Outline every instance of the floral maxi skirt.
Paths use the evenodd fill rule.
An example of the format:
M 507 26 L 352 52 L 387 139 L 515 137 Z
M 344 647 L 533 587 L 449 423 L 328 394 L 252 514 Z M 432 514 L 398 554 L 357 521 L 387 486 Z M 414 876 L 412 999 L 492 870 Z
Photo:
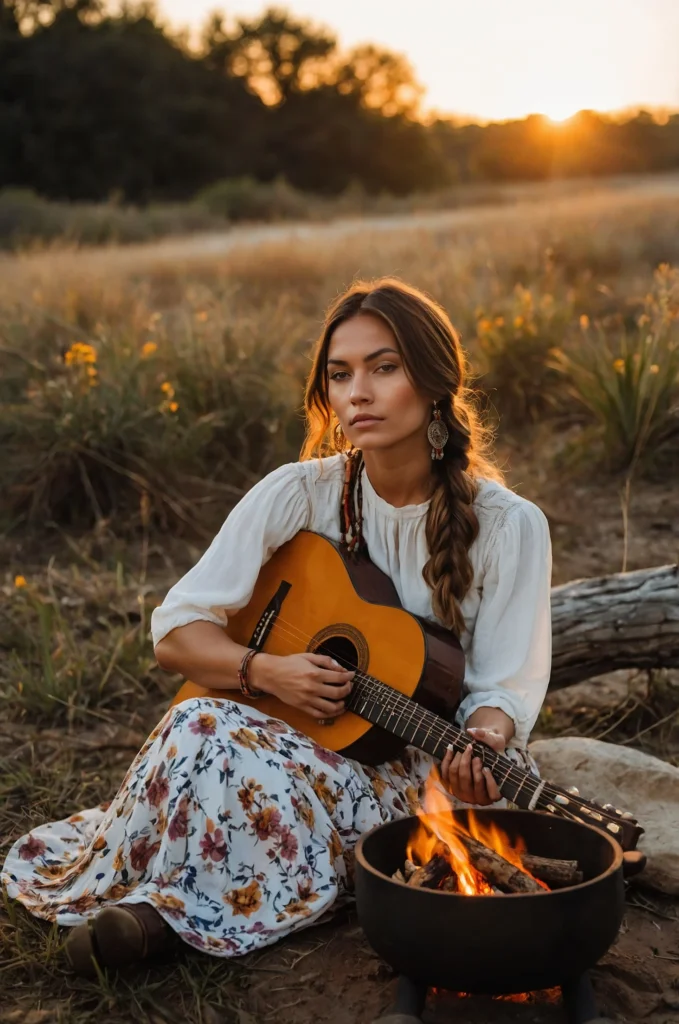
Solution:
M 325 749 L 284 723 L 227 699 L 196 698 L 171 708 L 148 738 L 129 769 L 113 801 L 36 828 L 13 844 L 0 876 L 9 894 L 35 915 L 65 926 L 77 925 L 106 905 L 144 902 L 152 904 L 184 941 L 212 955 L 227 956 L 246 954 L 315 921 L 352 888 L 353 847 L 361 834 L 379 824 L 414 812 L 419 788 L 434 762 L 430 756 L 408 747 L 401 760 L 370 769 Z
M 435 761 L 431 756 L 408 746 L 399 759 L 376 768 L 362 766 L 322 747 L 284 723 L 227 699 L 195 698 L 169 709 L 134 759 L 113 801 L 37 827 L 14 843 L 8 854 L 0 878 L 11 898 L 16 898 L 34 915 L 64 926 L 75 926 L 108 904 L 151 903 L 182 940 L 208 953 L 224 957 L 247 954 L 314 922 L 352 892 L 353 849 L 360 835 L 380 824 L 415 812 L 419 790 Z M 522 751 L 507 752 L 523 764 Z

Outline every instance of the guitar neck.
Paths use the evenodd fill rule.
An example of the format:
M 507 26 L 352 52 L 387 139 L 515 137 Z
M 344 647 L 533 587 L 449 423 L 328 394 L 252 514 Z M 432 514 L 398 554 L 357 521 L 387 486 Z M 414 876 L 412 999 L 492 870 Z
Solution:
M 644 831 L 633 816 L 583 800 L 576 791 L 567 791 L 522 768 L 506 756 L 471 738 L 467 733 L 381 681 L 362 673 L 355 673 L 353 691 L 347 702 L 348 710 L 442 760 L 448 747 L 461 754 L 472 741 L 473 752 L 491 772 L 503 797 L 522 809 L 543 811 L 596 826 L 610 833 L 624 849 L 635 849 L 638 838 Z
M 462 753 L 472 741 L 467 733 L 386 684 L 366 674 L 357 673 L 354 679 L 354 686 L 347 704 L 349 710 L 438 759 L 442 759 L 449 745 L 456 752 Z M 503 797 L 520 807 L 527 809 L 549 809 L 554 800 L 544 792 L 545 784 L 538 776 L 521 768 L 511 759 L 482 743 L 473 742 L 473 752 L 492 773 Z

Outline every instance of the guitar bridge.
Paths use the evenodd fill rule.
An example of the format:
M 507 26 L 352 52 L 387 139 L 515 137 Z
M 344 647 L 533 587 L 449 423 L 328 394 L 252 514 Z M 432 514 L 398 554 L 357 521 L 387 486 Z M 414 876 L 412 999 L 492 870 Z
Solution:
M 248 644 L 252 648 L 261 651 L 281 611 L 283 603 L 293 584 L 286 581 L 282 581 L 273 597 L 264 610 L 256 625 Z

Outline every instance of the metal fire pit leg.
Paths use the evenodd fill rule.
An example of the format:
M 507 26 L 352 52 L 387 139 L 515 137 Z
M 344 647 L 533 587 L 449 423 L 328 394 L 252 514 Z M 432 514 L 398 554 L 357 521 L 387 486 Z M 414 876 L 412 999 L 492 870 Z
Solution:
M 562 986 L 562 1000 L 569 1024 L 612 1024 L 608 1018 L 601 1017 L 598 1010 L 589 973 L 585 972 L 578 977 L 565 982 Z
M 425 1005 L 428 988 L 425 984 L 416 982 L 404 975 L 399 975 L 395 1007 L 388 1014 L 376 1020 L 372 1024 L 422 1024 L 421 1017 Z

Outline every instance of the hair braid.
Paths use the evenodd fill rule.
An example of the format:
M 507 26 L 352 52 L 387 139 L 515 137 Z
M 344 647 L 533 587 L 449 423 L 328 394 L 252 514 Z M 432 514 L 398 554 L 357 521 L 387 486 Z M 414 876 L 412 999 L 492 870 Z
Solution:
M 478 482 L 467 472 L 470 462 L 468 453 L 471 445 L 471 427 L 465 406 L 456 414 L 453 396 L 442 412 L 450 435 L 443 459 L 434 466 L 439 478 L 431 500 L 426 523 L 426 537 L 430 556 L 423 568 L 423 577 L 432 590 L 432 605 L 435 613 L 445 625 L 460 636 L 465 626 L 460 604 L 473 582 L 473 569 L 468 550 L 479 533 L 479 524 L 473 505 L 478 489 Z

